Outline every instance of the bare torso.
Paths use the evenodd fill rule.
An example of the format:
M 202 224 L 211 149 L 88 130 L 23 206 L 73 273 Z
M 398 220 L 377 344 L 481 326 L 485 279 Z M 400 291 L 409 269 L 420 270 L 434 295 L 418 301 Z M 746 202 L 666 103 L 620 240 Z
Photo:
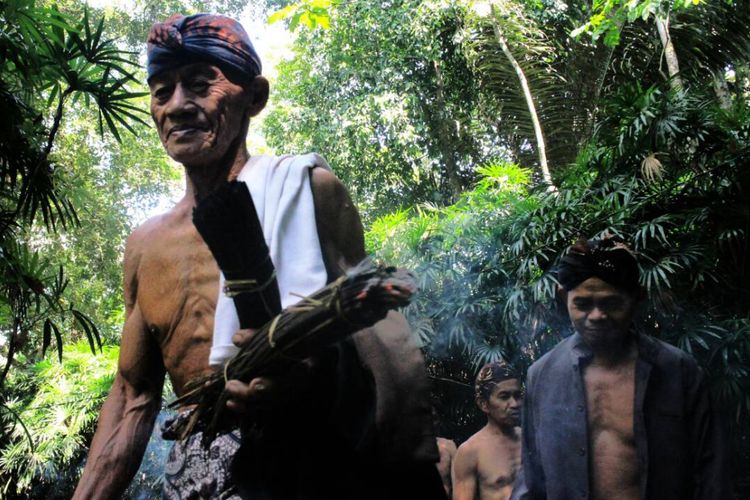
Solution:
M 633 425 L 634 419 L 635 377 L 635 352 L 624 363 L 615 367 L 606 367 L 593 362 L 585 368 L 584 377 L 586 392 L 589 438 L 589 461 L 591 498 L 595 500 L 632 500 L 640 498 L 639 483 L 639 473 Z
M 163 365 L 171 380 L 176 394 L 181 395 L 190 379 L 209 370 L 207 361 L 212 342 L 214 313 L 218 294 L 219 271 L 216 262 L 192 222 L 193 199 L 186 197 L 168 212 L 151 219 L 137 229 L 129 239 L 125 265 L 126 306 L 130 312 L 137 307 L 141 323 L 160 351 Z M 330 277 L 335 277 L 344 269 L 355 264 L 364 257 L 362 230 L 358 215 L 343 185 L 328 171 L 316 167 L 311 173 L 311 186 L 315 201 L 316 222 L 323 256 Z M 131 362 L 139 363 L 135 355 Z
M 456 457 L 456 466 L 462 466 L 459 461 L 469 463 L 475 478 L 474 497 L 483 500 L 506 500 L 510 498 L 516 475 L 521 466 L 521 446 L 520 433 L 517 428 L 515 435 L 511 436 L 501 433 L 498 429 L 488 425 L 474 435 L 461 446 Z M 466 498 L 458 494 L 454 483 L 454 498 Z
M 192 206 L 187 200 L 183 200 L 167 213 L 151 220 L 137 231 L 131 239 L 135 267 L 134 278 L 137 282 L 134 292 L 146 330 L 154 339 L 161 350 L 164 366 L 171 379 L 176 394 L 181 395 L 188 380 L 208 370 L 207 362 L 212 340 L 213 318 L 218 292 L 219 270 L 209 250 L 192 223 Z

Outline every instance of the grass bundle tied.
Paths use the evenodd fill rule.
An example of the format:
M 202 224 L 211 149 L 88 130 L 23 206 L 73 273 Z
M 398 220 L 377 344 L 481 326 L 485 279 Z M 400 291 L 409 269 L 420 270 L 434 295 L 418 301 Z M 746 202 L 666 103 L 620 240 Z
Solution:
M 413 276 L 405 270 L 375 265 L 367 259 L 339 279 L 284 310 L 259 329 L 251 339 L 225 366 L 223 371 L 218 371 L 191 381 L 185 394 L 171 403 L 171 407 L 195 405 L 188 418 L 182 419 L 171 430 L 182 439 L 199 430 L 204 431 L 203 442 L 206 446 L 219 434 L 231 430 L 229 419 L 223 418 L 227 399 L 223 391 L 226 380 L 236 379 L 247 382 L 258 376 L 279 372 L 293 363 L 316 354 L 333 343 L 384 318 L 388 310 L 407 305 L 416 289 Z
M 244 182 L 232 181 L 224 185 L 200 201 L 193 212 L 193 222 L 211 251 L 225 278 L 224 293 L 233 299 L 238 315 L 240 326 L 244 328 L 258 328 L 280 312 L 281 304 L 275 271 L 250 192 Z

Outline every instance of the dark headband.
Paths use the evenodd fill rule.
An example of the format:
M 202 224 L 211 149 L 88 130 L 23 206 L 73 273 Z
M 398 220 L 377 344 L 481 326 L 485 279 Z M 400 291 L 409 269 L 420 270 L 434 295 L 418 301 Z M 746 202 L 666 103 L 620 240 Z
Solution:
M 596 277 L 614 286 L 636 294 L 640 291 L 638 266 L 635 256 L 622 241 L 614 237 L 609 237 L 604 239 L 592 240 L 580 240 L 568 250 L 567 254 L 562 259 L 558 267 L 558 281 L 565 290 L 570 291 L 591 277 Z
M 213 63 L 223 70 L 236 74 L 246 81 L 251 81 L 262 72 L 261 62 L 246 32 L 240 23 L 225 16 L 205 14 L 198 14 L 186 17 L 176 14 L 163 23 L 157 23 L 152 26 L 148 39 L 148 59 L 147 70 L 149 79 L 164 71 L 195 62 L 202 61 Z

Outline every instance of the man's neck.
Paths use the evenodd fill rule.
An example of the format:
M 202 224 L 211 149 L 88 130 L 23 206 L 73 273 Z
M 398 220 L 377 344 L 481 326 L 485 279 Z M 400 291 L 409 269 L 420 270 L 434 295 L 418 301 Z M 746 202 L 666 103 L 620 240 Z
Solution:
M 200 200 L 215 190 L 228 181 L 236 178 L 250 157 L 243 140 L 236 145 L 232 145 L 226 155 L 214 165 L 184 165 L 186 176 L 186 192 L 185 197 L 196 202 Z
M 614 367 L 625 364 L 633 360 L 637 355 L 637 348 L 635 336 L 633 334 L 629 334 L 618 341 L 594 346 L 590 346 L 593 354 L 592 363 L 603 366 L 610 367 Z
M 512 439 L 517 439 L 518 437 L 517 427 L 503 422 L 497 422 L 489 418 L 488 417 L 487 425 L 487 429 L 494 434 L 499 434 L 507 438 Z

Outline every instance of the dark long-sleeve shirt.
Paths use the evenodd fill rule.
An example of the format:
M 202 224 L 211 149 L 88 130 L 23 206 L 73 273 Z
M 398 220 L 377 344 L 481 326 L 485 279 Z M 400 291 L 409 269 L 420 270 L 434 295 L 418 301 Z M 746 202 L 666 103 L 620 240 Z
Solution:
M 651 337 L 639 335 L 635 377 L 634 432 L 640 478 L 641 499 L 669 500 L 700 499 L 725 499 L 729 497 L 724 444 L 718 420 L 711 404 L 704 375 L 693 359 L 683 351 Z M 523 473 L 514 490 L 513 499 L 535 499 L 568 500 L 589 498 L 590 492 L 586 399 L 582 374 L 585 363 L 592 355 L 581 336 L 577 333 L 558 344 L 555 348 L 537 361 L 529 370 L 527 382 L 527 395 L 523 412 Z

